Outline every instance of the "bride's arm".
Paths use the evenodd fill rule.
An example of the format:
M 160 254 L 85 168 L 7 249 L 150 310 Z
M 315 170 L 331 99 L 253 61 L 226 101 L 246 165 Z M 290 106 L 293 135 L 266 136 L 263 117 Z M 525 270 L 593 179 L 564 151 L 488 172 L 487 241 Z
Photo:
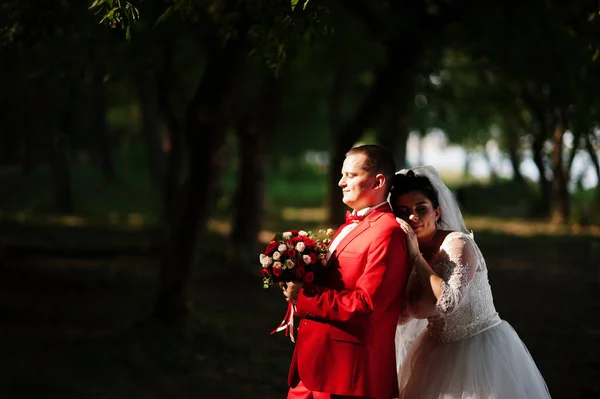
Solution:
M 414 298 L 420 298 L 425 295 L 418 293 L 420 287 L 424 294 L 428 292 L 432 293 L 437 301 L 441 295 L 443 279 L 438 275 L 435 272 L 423 257 L 420 251 L 418 242 L 415 234 L 411 226 L 401 218 L 396 218 L 406 235 L 408 256 L 413 265 L 411 270 L 407 288 L 409 295 L 409 302 L 415 302 Z
M 406 308 L 409 316 L 420 319 L 427 318 L 435 313 L 436 298 L 432 295 L 430 290 L 425 290 L 415 272 L 410 275 L 407 287 Z M 416 268 L 412 270 L 416 271 Z
M 432 293 L 436 301 L 442 296 L 442 286 L 444 281 L 432 268 L 424 258 L 421 253 L 417 253 L 414 265 L 414 274 L 420 286 L 428 288 L 423 290 L 425 295 L 428 291 Z
M 448 236 L 442 245 L 442 249 L 448 257 L 447 261 L 453 265 L 452 270 L 449 276 L 441 276 L 437 274 L 420 253 L 418 242 L 414 232 L 408 223 L 401 219 L 397 219 L 406 234 L 408 254 L 413 261 L 413 268 L 409 278 L 408 295 L 409 313 L 413 313 L 417 318 L 419 314 L 426 315 L 438 311 L 449 313 L 453 311 L 462 299 L 463 295 L 474 276 L 477 259 L 474 243 L 463 234 Z M 419 286 L 423 292 L 419 293 Z M 443 277 L 447 278 L 446 282 Z
M 460 303 L 472 280 L 473 280 L 478 263 L 477 253 L 474 242 L 465 234 L 456 235 L 448 236 L 442 245 L 441 250 L 447 258 L 445 260 L 450 267 L 448 276 L 444 276 L 446 280 L 434 272 L 432 268 L 421 255 L 417 256 L 416 267 L 416 272 L 420 283 L 429 288 L 431 293 L 435 296 L 436 300 L 435 308 L 439 311 L 445 313 L 452 313 Z

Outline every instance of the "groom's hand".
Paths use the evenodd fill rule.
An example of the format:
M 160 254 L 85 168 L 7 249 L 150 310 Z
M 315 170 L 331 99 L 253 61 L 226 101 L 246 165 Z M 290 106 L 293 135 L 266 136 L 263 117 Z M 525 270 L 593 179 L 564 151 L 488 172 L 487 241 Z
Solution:
M 283 293 L 287 301 L 293 303 L 291 304 L 295 304 L 298 296 L 299 291 L 303 284 L 304 283 L 288 282 L 284 284 L 282 284 Z

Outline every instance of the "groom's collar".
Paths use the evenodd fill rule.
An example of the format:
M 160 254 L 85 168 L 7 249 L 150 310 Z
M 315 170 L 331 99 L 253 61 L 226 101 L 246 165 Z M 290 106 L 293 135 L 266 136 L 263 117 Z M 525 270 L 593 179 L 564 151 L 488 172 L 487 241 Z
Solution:
M 363 216 L 364 217 L 368 215 L 376 209 L 377 209 L 389 203 L 386 201 L 382 202 L 373 206 L 361 209 L 362 210 L 356 211 L 354 209 L 353 213 L 359 216 Z

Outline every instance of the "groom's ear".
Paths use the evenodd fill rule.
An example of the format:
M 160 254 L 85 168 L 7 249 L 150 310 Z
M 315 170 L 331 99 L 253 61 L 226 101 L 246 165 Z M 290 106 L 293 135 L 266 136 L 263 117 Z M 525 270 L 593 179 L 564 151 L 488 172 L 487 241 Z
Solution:
M 373 188 L 376 189 L 383 188 L 385 185 L 386 179 L 384 175 L 382 174 L 377 174 L 375 177 L 375 182 Z

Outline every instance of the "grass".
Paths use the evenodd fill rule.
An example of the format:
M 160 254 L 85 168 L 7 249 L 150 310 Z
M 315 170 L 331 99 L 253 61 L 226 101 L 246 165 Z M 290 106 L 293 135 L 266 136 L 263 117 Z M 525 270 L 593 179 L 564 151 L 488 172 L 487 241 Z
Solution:
M 0 331 L 2 362 L 0 366 L 0 396 L 4 398 L 187 398 L 212 397 L 259 399 L 280 398 L 285 395 L 287 370 L 294 346 L 282 335 L 268 335 L 284 314 L 285 304 L 278 290 L 263 290 L 259 275 L 243 270 L 233 272 L 227 268 L 223 253 L 225 237 L 214 233 L 208 239 L 204 261 L 191 282 L 191 298 L 195 310 L 187 324 L 174 328 L 166 328 L 144 321 L 151 310 L 157 283 L 158 261 L 152 257 L 70 258 L 25 256 L 5 258 L 0 283 L 0 311 L 3 321 Z M 600 250 L 591 244 L 589 236 L 516 235 L 482 231 L 476 236 L 486 257 L 500 315 L 513 325 L 530 350 L 547 381 L 554 397 L 590 397 L 599 393 L 598 370 L 600 324 L 596 316 L 600 306 L 597 296 L 597 266 L 600 261 Z
M 4 342 L 0 372 L 0 396 L 4 398 L 94 398 L 241 397 L 254 398 L 277 397 L 284 394 L 286 369 L 292 346 L 283 336 L 269 336 L 268 332 L 276 325 L 286 307 L 278 292 L 263 290 L 260 278 L 242 271 L 234 282 L 229 271 L 206 266 L 199 270 L 192 283 L 193 301 L 197 309 L 187 324 L 176 328 L 166 328 L 144 321 L 151 310 L 157 283 L 157 260 L 151 258 L 79 259 L 20 257 L 7 259 L 0 284 L 0 311 L 3 316 L 0 338 Z M 213 251 L 208 254 L 211 266 L 225 263 L 221 253 Z M 217 235 L 210 237 L 211 248 L 224 246 L 224 239 Z

